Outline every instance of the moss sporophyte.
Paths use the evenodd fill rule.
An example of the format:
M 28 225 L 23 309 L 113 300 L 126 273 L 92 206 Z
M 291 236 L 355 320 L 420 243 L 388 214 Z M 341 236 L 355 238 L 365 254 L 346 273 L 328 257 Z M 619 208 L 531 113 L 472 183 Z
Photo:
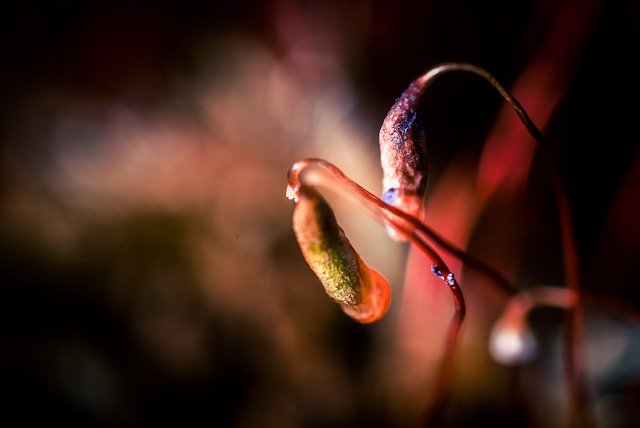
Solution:
M 302 188 L 298 195 L 298 201 L 293 211 L 292 220 L 294 232 L 304 258 L 321 282 L 327 294 L 350 316 L 361 323 L 369 323 L 379 320 L 387 311 L 390 301 L 390 288 L 388 282 L 376 271 L 365 264 L 353 247 L 337 222 L 334 214 L 327 202 L 313 189 Z
M 434 383 L 433 392 L 427 412 L 428 418 L 441 409 L 450 388 L 456 344 L 466 312 L 465 299 L 456 277 L 435 248 L 439 248 L 489 279 L 482 282 L 507 299 L 504 314 L 496 323 L 491 335 L 490 352 L 499 363 L 514 364 L 526 362 L 535 356 L 536 343 L 525 319 L 531 308 L 541 305 L 550 305 L 566 309 L 571 315 L 566 334 L 566 372 L 575 420 L 587 420 L 583 346 L 581 304 L 584 294 L 579 286 L 578 264 L 568 203 L 558 172 L 546 151 L 544 137 L 517 100 L 487 71 L 472 64 L 444 63 L 431 69 L 410 84 L 391 108 L 382 125 L 379 136 L 383 178 L 382 195 L 380 199 L 350 179 L 336 166 L 324 159 L 308 158 L 294 163 L 288 172 L 287 197 L 295 201 L 292 220 L 295 235 L 305 260 L 319 279 L 328 295 L 350 316 L 360 323 L 371 323 L 379 320 L 386 314 L 390 304 L 390 288 L 388 282 L 376 271 L 365 264 L 351 244 L 338 224 L 331 208 L 315 188 L 330 185 L 344 196 L 354 197 L 364 204 L 368 213 L 386 227 L 391 237 L 414 245 L 431 260 L 431 271 L 452 293 L 454 310 L 444 350 L 442 365 Z M 428 177 L 427 146 L 425 132 L 419 112 L 426 89 L 440 75 L 451 70 L 475 74 L 491 84 L 511 107 L 536 143 L 551 178 L 560 224 L 563 251 L 565 287 L 534 287 L 522 292 L 494 268 L 451 243 L 422 221 Z

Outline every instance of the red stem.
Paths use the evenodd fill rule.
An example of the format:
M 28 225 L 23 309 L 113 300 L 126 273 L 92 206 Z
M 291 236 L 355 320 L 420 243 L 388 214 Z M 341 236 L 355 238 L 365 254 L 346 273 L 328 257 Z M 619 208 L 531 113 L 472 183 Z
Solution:
M 495 269 L 479 259 L 467 253 L 450 242 L 417 218 L 383 201 L 345 175 L 341 170 L 331 163 L 325 160 L 317 158 L 307 158 L 297 162 L 289 169 L 288 180 L 289 189 L 295 193 L 300 185 L 300 172 L 309 167 L 317 167 L 329 173 L 341 183 L 345 185 L 354 195 L 370 207 L 374 207 L 380 215 L 379 219 L 383 222 L 392 222 L 394 217 L 399 218 L 410 226 L 413 231 L 404 234 L 418 236 L 415 232 L 420 232 L 452 255 L 456 257 L 468 266 L 484 274 L 493 281 L 489 283 L 500 295 L 509 296 L 517 290 L 515 286 Z M 435 264 L 441 265 L 441 261 Z
M 577 294 L 578 303 L 569 309 L 569 316 L 567 320 L 567 333 L 565 337 L 565 360 L 567 368 L 567 378 L 572 398 L 570 426 L 582 427 L 593 425 L 592 418 L 588 409 L 589 399 L 586 386 L 587 380 L 585 367 L 584 340 L 583 297 L 581 292 L 578 256 L 568 200 L 561 178 L 547 151 L 544 135 L 530 118 L 519 102 L 487 71 L 471 64 L 459 63 L 446 63 L 435 67 L 419 78 L 425 85 L 438 74 L 449 71 L 466 71 L 479 75 L 489 82 L 512 107 L 539 148 L 551 179 L 557 207 L 560 224 L 566 287 Z
M 571 425 L 581 425 L 588 424 L 590 420 L 588 409 L 589 398 L 587 394 L 584 349 L 583 298 L 581 292 L 579 272 L 579 263 L 568 201 L 561 178 L 546 150 L 545 138 L 520 104 L 493 76 L 484 70 L 471 64 L 455 63 L 446 63 L 432 69 L 419 79 L 426 85 L 432 79 L 443 72 L 452 71 L 467 71 L 479 75 L 489 82 L 512 107 L 537 144 L 549 173 L 556 201 L 561 231 L 566 287 L 576 293 L 578 301 L 569 311 L 565 344 L 565 360 L 567 368 L 567 378 L 572 398 Z M 444 264 L 432 248 L 417 235 L 416 231 L 420 232 L 469 266 L 482 272 L 491 278 L 496 289 L 505 294 L 510 295 L 517 289 L 496 270 L 452 244 L 416 218 L 395 207 L 387 204 L 350 179 L 332 164 L 321 159 L 306 159 L 295 164 L 289 171 L 289 184 L 294 191 L 299 185 L 298 176 L 301 170 L 310 165 L 318 166 L 328 171 L 368 204 L 381 210 L 381 221 L 392 223 L 396 229 L 403 229 L 406 236 L 419 245 L 438 267 L 445 268 Z M 451 290 L 457 310 L 464 310 L 462 295 L 458 287 L 452 286 Z M 411 226 L 411 231 L 400 226 L 398 222 L 386 216 L 390 214 L 399 218 Z M 445 274 L 450 273 L 447 268 Z
M 426 410 L 425 417 L 428 426 L 433 426 L 433 423 L 441 420 L 447 399 L 450 395 L 451 381 L 455 360 L 456 347 L 462 324 L 466 315 L 466 305 L 462 291 L 453 273 L 442 258 L 421 236 L 416 233 L 416 229 L 422 229 L 423 224 L 412 216 L 398 209 L 387 204 L 351 180 L 332 164 L 321 159 L 306 159 L 293 165 L 289 172 L 287 195 L 295 198 L 301 186 L 300 179 L 300 172 L 309 165 L 320 166 L 329 171 L 352 191 L 367 202 L 378 208 L 374 216 L 380 222 L 393 228 L 412 243 L 418 246 L 433 263 L 434 274 L 443 280 L 449 287 L 454 301 L 455 311 L 448 329 L 440 370 L 436 371 L 436 378 Z M 399 222 L 396 218 L 387 216 L 387 211 L 405 221 L 405 223 Z M 407 223 L 411 226 L 407 228 Z
M 444 426 L 443 413 L 450 395 L 455 357 L 456 347 L 464 318 L 464 314 L 456 311 L 451 320 L 447 332 L 444 352 L 440 368 L 437 372 L 437 378 L 434 383 L 434 387 L 427 403 L 424 419 L 424 427 Z

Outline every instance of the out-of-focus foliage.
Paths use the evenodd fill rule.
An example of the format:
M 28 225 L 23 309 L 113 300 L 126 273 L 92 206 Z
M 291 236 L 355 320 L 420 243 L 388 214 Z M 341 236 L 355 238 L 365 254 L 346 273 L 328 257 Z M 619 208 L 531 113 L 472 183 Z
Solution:
M 375 2 L 183 2 L 56 2 L 44 5 L 14 4 L 1 14 L 0 213 L 0 370 L 5 420 L 113 425 L 316 426 L 411 426 L 430 386 L 451 308 L 450 296 L 443 299 L 443 316 L 431 313 L 426 336 L 401 335 L 412 323 L 400 322 L 406 250 L 351 202 L 337 199 L 331 203 L 355 248 L 393 283 L 392 307 L 383 322 L 368 326 L 357 325 L 328 300 L 301 256 L 290 226 L 291 204 L 284 196 L 286 170 L 295 159 L 312 156 L 327 158 L 376 194 L 381 180 L 377 133 L 388 108 L 411 80 L 440 61 L 471 61 L 491 71 L 509 87 L 539 49 L 554 19 L 560 19 L 555 1 L 497 2 L 481 6 L 473 2 L 437 0 L 380 5 Z M 595 18 L 576 52 L 569 85 L 545 132 L 568 189 L 587 291 L 610 294 L 638 307 L 639 295 L 638 156 L 634 110 L 620 107 L 637 96 L 640 84 L 631 65 L 640 46 L 640 9 L 631 0 L 591 5 Z M 563 314 L 558 310 L 537 310 L 530 321 L 540 341 L 541 358 L 523 369 L 503 368 L 490 360 L 486 343 L 498 310 L 473 284 L 473 274 L 461 286 L 470 293 L 469 318 L 457 363 L 450 426 L 466 426 L 481 419 L 492 426 L 547 426 L 562 422 L 563 385 L 560 342 Z M 515 219 L 495 199 L 472 233 L 469 247 L 499 266 L 506 262 L 521 286 L 562 282 L 553 203 L 543 169 L 535 161 Z M 453 160 L 459 169 L 473 170 L 499 106 L 497 95 L 473 78 L 450 77 L 435 86 L 424 106 L 433 190 Z M 607 427 L 638 423 L 638 327 L 600 310 L 587 318 L 589 363 L 597 414 Z M 518 253 L 501 254 L 495 231 L 510 224 L 523 225 Z M 452 185 L 444 210 L 455 216 L 461 188 Z M 404 352 L 416 348 L 417 361 Z

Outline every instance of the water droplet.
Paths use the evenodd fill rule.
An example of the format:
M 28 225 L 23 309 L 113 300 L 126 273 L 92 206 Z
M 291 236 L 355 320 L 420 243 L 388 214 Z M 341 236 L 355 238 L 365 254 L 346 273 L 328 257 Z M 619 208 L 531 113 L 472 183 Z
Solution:
M 288 199 L 292 200 L 297 203 L 298 201 L 298 194 L 301 186 L 297 186 L 287 185 L 285 194 Z
M 442 273 L 438 266 L 436 264 L 432 264 L 431 269 L 435 276 L 440 277 L 442 276 Z
M 447 275 L 446 280 L 446 282 L 450 285 L 454 285 L 455 283 L 455 277 L 453 273 L 451 272 Z
M 391 188 L 385 192 L 382 196 L 381 199 L 386 203 L 392 206 L 397 204 L 398 200 L 398 189 L 396 188 Z

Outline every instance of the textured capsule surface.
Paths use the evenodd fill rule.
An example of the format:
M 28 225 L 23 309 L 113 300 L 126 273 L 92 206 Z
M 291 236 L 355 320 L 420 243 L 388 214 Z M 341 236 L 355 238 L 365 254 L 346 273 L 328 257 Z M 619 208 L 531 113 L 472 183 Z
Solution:
M 425 84 L 425 80 L 421 78 L 414 81 L 401 95 L 389 111 L 380 129 L 379 138 L 381 154 L 381 163 L 383 170 L 383 199 L 388 203 L 413 214 L 419 210 L 426 188 L 428 175 L 426 138 L 419 111 Z
M 387 311 L 390 300 L 390 292 L 388 283 L 380 274 L 366 265 L 359 256 L 338 224 L 329 204 L 317 192 L 307 189 L 301 189 L 292 217 L 292 221 L 294 232 L 304 258 L 321 282 L 328 296 L 339 304 L 346 313 L 361 323 L 373 322 L 381 318 Z

